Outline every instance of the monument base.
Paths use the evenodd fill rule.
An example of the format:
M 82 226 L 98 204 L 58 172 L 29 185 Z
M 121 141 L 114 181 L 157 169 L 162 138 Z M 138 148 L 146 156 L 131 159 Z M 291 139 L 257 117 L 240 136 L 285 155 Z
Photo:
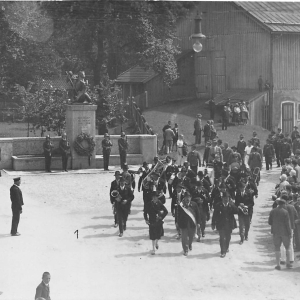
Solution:
M 83 169 L 96 168 L 96 162 L 95 157 L 96 153 L 96 149 L 92 152 L 90 157 L 86 156 L 82 156 L 77 153 L 74 148 L 74 143 L 78 135 L 85 133 L 89 135 L 95 139 L 96 123 L 96 118 L 95 114 L 97 107 L 96 105 L 83 105 L 77 104 L 75 105 L 68 105 L 66 112 L 66 129 L 67 135 L 71 145 L 71 161 L 72 169 L 76 170 L 79 169 Z M 88 145 L 83 145 L 84 148 Z

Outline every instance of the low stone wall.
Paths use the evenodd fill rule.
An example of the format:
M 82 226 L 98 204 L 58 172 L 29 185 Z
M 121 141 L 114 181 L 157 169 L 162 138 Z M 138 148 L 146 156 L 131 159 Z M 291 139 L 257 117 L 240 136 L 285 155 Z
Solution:
M 22 137 L 23 138 L 0 138 L 0 169 L 13 169 L 13 165 L 12 156 L 16 156 L 18 157 L 24 155 L 39 156 L 43 155 L 43 144 L 46 138 L 42 137 L 30 137 L 26 138 Z M 128 135 L 127 137 L 129 145 L 129 149 L 128 154 L 137 154 L 140 158 L 142 154 L 142 161 L 152 162 L 153 157 L 157 155 L 157 139 L 156 135 Z M 118 139 L 121 137 L 118 135 L 111 135 L 111 140 L 113 144 L 111 155 L 119 155 L 118 144 Z M 97 135 L 95 137 L 96 146 L 95 150 L 97 156 L 102 155 L 102 148 L 101 143 L 103 139 L 103 136 Z M 58 149 L 59 145 L 60 137 L 54 137 L 50 139 L 54 145 L 54 156 L 59 156 L 59 151 Z

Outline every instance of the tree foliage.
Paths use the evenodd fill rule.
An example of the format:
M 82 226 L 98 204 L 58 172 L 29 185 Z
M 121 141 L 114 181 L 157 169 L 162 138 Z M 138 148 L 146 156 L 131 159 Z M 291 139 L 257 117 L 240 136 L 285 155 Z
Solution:
M 66 91 L 62 90 L 55 90 L 52 88 L 35 91 L 32 91 L 34 82 L 30 82 L 26 88 L 23 86 L 16 84 L 15 89 L 15 94 L 21 97 L 23 104 L 22 108 L 20 109 L 20 113 L 27 122 L 30 123 L 33 130 L 39 129 L 42 126 L 46 127 L 50 131 L 54 131 L 60 136 L 65 128 L 66 122 L 65 118 L 66 110 L 66 105 L 69 104 L 66 95 Z

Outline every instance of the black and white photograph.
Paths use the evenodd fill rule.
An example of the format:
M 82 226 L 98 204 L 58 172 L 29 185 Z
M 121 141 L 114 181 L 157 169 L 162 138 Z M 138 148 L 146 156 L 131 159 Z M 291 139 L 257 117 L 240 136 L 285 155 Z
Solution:
M 299 300 L 300 278 L 300 1 L 179 1 L 117 0 L 82 0 L 0 1 L 0 300 L 196 300 L 204 298 L 212 300 Z

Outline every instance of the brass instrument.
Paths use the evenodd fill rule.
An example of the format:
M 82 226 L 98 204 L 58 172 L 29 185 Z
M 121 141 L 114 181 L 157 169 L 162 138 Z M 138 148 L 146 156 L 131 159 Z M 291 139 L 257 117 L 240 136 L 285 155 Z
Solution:
M 113 190 L 111 193 L 111 197 L 116 198 L 119 196 L 119 192 L 117 190 Z
M 242 206 L 244 207 L 239 206 L 238 208 L 242 210 L 241 211 L 244 213 L 242 214 L 248 215 L 248 207 L 246 206 Z
M 156 170 L 160 170 L 165 165 L 166 161 L 167 160 L 158 160 L 158 161 L 154 167 L 147 175 L 143 180 L 142 182 L 142 186 L 147 189 L 148 187 L 149 189 L 149 185 L 151 181 L 152 181 L 151 176 Z

